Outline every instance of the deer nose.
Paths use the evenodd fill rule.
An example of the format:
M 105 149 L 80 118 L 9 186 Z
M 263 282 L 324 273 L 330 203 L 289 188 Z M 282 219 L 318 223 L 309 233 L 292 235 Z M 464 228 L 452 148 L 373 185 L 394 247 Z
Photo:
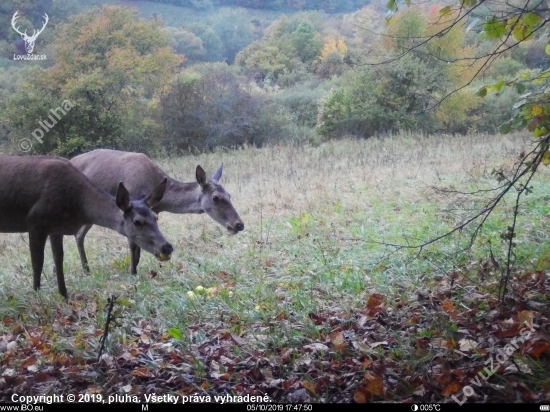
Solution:
M 161 249 L 161 253 L 168 255 L 171 255 L 172 251 L 173 253 L 173 248 L 171 244 L 167 243 L 168 244 L 163 245 Z
M 244 229 L 244 224 L 242 223 L 237 223 L 235 226 L 235 230 L 238 231 L 243 231 Z

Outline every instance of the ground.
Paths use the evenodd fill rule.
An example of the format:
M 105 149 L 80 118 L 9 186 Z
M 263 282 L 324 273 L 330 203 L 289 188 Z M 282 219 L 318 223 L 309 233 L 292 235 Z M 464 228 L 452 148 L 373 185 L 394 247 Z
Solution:
M 387 244 L 412 245 L 449 230 L 477 207 L 479 199 L 437 190 L 442 187 L 468 192 L 497 185 L 492 170 L 511 167 L 531 141 L 527 135 L 426 136 L 405 134 L 380 139 L 332 141 L 315 147 L 280 146 L 222 151 L 212 154 L 156 159 L 160 167 L 173 178 L 192 182 L 197 163 L 211 174 L 224 162 L 223 184 L 245 224 L 245 231 L 232 237 L 206 215 L 160 214 L 159 227 L 175 249 L 172 260 L 161 264 L 143 252 L 137 276 L 129 275 L 127 241 L 113 231 L 94 227 L 85 239 L 92 275 L 83 274 L 73 238 L 65 238 L 65 267 L 69 298 L 66 303 L 57 292 L 51 255 L 48 249 L 41 291 L 33 292 L 27 234 L 0 234 L 0 401 L 10 401 L 12 395 L 72 394 L 106 400 L 115 395 L 129 395 L 145 402 L 145 395 L 214 396 L 268 395 L 272 401 L 297 402 L 550 402 L 548 303 L 550 279 L 546 262 L 550 247 L 547 228 L 550 218 L 548 171 L 542 168 L 520 210 L 513 274 L 505 301 L 497 300 L 506 247 L 501 237 L 511 222 L 513 198 L 503 200 L 471 247 L 466 248 L 469 230 L 425 248 L 420 254 L 417 249 L 397 249 Z M 113 315 L 98 363 L 110 302 L 114 295 Z

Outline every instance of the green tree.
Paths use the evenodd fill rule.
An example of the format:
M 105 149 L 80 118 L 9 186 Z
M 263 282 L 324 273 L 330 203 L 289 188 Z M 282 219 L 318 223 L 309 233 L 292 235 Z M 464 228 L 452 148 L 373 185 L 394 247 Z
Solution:
M 165 86 L 157 104 L 157 121 L 162 124 L 164 142 L 186 152 L 193 149 L 203 150 L 212 149 L 217 146 L 228 146 L 241 145 L 246 142 L 254 143 L 255 136 L 252 132 L 252 126 L 257 109 L 249 93 L 245 91 L 238 77 L 234 74 L 226 63 L 205 63 L 184 69 Z
M 250 44 L 254 39 L 253 26 L 244 9 L 222 9 L 215 17 L 212 22 L 212 28 L 223 45 L 223 54 L 225 61 L 229 64 L 233 63 L 238 52 Z
M 235 61 L 236 65 L 240 66 L 244 72 L 259 80 L 268 80 L 277 83 L 280 76 L 284 74 L 314 72 L 316 61 L 323 47 L 323 38 L 322 15 L 315 13 L 301 13 L 291 17 L 283 16 L 270 25 L 266 30 L 263 39 L 254 42 L 237 54 Z
M 182 28 L 166 27 L 164 30 L 169 40 L 170 45 L 173 51 L 177 53 L 185 56 L 184 64 L 187 66 L 194 64 L 198 62 L 205 61 L 207 57 L 207 52 L 203 45 L 203 43 L 201 39 L 193 33 Z
M 439 27 L 428 35 L 421 38 L 407 38 L 408 43 L 398 56 L 393 56 L 384 62 L 388 63 L 406 55 L 421 47 L 426 47 L 431 56 L 449 65 L 476 67 L 463 78 L 461 84 L 449 90 L 436 102 L 439 106 L 453 98 L 467 86 L 480 79 L 495 61 L 527 46 L 537 48 L 530 42 L 536 39 L 544 39 L 545 53 L 550 54 L 550 44 L 543 34 L 550 19 L 550 10 L 545 0 L 510 1 L 458 0 L 453 4 L 448 5 L 438 10 Z M 520 199 L 531 190 L 530 183 L 541 164 L 550 165 L 550 91 L 547 86 L 547 80 L 550 76 L 549 60 L 541 59 L 539 53 L 535 53 L 533 66 L 543 68 L 518 77 L 512 76 L 500 79 L 495 83 L 486 84 L 478 90 L 477 95 L 484 98 L 491 93 L 500 93 L 508 87 L 518 93 L 518 100 L 512 107 L 513 111 L 511 119 L 503 124 L 500 129 L 503 133 L 526 128 L 537 138 L 533 149 L 527 153 L 521 154 L 515 167 L 510 174 L 499 171 L 495 174 L 500 186 L 494 189 L 479 210 L 472 212 L 472 216 L 446 234 L 419 245 L 420 248 L 459 231 L 476 222 L 472 237 L 472 242 L 481 230 L 487 218 L 508 192 L 512 191 L 516 192 L 512 218 L 509 227 L 500 237 L 507 243 L 507 255 L 499 290 L 501 300 L 505 297 L 515 255 L 513 251 L 515 244 L 517 216 L 519 212 Z M 448 37 L 463 27 L 471 31 L 476 31 L 480 40 L 485 42 L 486 49 L 481 53 L 471 53 L 438 55 L 431 46 L 439 44 L 444 45 Z M 398 3 L 394 0 L 390 0 L 388 4 L 390 16 L 398 11 Z
M 22 85 L 9 101 L 7 107 L 7 116 L 16 131 L 12 138 L 30 138 L 32 132 L 38 128 L 41 120 L 55 121 L 55 126 L 45 133 L 42 144 L 34 144 L 33 151 L 40 153 L 56 153 L 69 156 L 97 147 L 136 149 L 146 149 L 153 137 L 154 125 L 148 116 L 148 102 L 182 61 L 171 51 L 157 21 L 137 21 L 135 12 L 123 7 L 105 7 L 76 15 L 60 28 L 54 46 L 55 64 L 47 69 L 36 68 L 32 73 L 31 80 Z M 51 119 L 51 110 L 61 106 L 63 101 L 70 101 L 74 106 L 59 119 Z

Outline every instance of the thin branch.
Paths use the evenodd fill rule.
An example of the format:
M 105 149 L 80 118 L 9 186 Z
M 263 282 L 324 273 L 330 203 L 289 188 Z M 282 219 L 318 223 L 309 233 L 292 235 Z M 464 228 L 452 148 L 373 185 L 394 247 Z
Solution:
M 112 315 L 112 313 L 117 297 L 116 295 L 112 295 L 111 298 L 108 298 L 108 304 L 109 302 L 107 317 L 104 332 L 100 340 L 100 347 L 98 357 L 98 362 L 100 361 L 102 354 L 105 348 L 105 343 L 108 335 L 110 323 L 114 318 Z

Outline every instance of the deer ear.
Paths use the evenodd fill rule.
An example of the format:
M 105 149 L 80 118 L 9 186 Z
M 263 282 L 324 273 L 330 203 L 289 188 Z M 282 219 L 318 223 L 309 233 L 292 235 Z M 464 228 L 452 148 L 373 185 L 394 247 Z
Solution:
M 223 164 L 222 162 L 220 166 L 218 169 L 214 174 L 211 179 L 213 181 L 217 183 L 218 183 L 222 176 L 223 168 Z
M 158 204 L 162 199 L 164 195 L 167 185 L 167 177 L 165 177 L 161 183 L 145 198 L 144 197 L 144 201 L 149 208 L 151 208 Z
M 207 180 L 205 171 L 204 171 L 200 165 L 198 165 L 196 169 L 196 179 L 200 186 L 204 188 L 207 184 Z
M 128 191 L 125 187 L 122 182 L 119 182 L 119 185 L 116 197 L 116 203 L 119 208 L 124 212 L 127 212 L 131 207 L 130 200 L 130 196 Z

